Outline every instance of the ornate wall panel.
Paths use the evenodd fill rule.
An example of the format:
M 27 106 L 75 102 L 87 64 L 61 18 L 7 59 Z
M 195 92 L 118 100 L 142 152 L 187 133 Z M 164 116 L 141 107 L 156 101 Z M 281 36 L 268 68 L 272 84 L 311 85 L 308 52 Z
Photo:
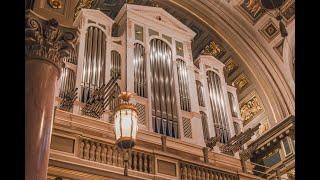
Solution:
M 231 56 L 225 63 L 225 65 L 224 69 L 226 73 L 227 78 L 228 77 L 230 76 L 239 68 L 238 63 L 237 65 Z
M 253 93 L 249 95 L 252 96 L 245 101 L 240 103 L 240 110 L 241 118 L 242 118 L 244 122 L 242 123 L 245 125 L 249 123 L 251 121 L 258 115 L 263 111 L 263 106 L 262 108 L 261 102 L 258 98 L 256 94 L 257 93 Z
M 233 80 L 232 85 L 234 85 L 237 89 L 238 93 L 240 93 L 246 88 L 249 86 L 249 82 L 250 82 L 247 76 L 242 72 L 240 75 L 235 78 L 235 80 Z
M 262 8 L 259 3 L 259 0 L 241 0 L 240 7 L 241 11 L 244 12 L 246 18 L 250 20 L 251 22 L 256 23 L 265 13 L 265 12 Z
M 283 13 L 282 13 L 287 23 L 288 21 L 288 23 L 291 22 L 295 17 L 295 1 L 289 5 L 284 11 L 283 9 Z

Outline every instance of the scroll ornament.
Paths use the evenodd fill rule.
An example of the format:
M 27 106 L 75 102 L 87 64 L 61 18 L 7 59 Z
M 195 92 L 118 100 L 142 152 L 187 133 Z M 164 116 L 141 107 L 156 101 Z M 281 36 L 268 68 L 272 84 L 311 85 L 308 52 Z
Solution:
M 64 65 L 63 60 L 68 61 L 69 57 L 70 59 L 74 53 L 75 49 L 75 45 L 77 41 L 77 36 L 75 31 L 67 31 L 66 27 L 65 29 L 59 27 L 59 23 L 55 19 L 45 20 L 41 19 L 35 15 L 31 13 L 26 15 L 25 24 L 25 56 L 28 61 L 28 59 L 37 58 L 47 60 L 52 62 L 60 68 Z

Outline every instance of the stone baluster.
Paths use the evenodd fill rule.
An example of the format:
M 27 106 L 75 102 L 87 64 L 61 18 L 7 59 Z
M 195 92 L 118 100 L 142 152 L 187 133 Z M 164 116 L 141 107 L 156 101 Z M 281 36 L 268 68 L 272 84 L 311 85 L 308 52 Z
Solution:
M 144 163 L 144 172 L 147 173 L 148 171 L 148 156 L 150 155 L 144 154 L 144 161 L 143 159 Z
M 201 171 L 200 167 L 197 167 L 197 178 L 196 176 L 197 180 L 201 180 Z
M 133 151 L 133 170 L 137 170 L 137 152 L 135 151 Z
M 116 166 L 117 156 L 117 151 L 115 146 L 113 146 L 112 149 L 112 165 L 115 166 Z
M 132 169 L 132 152 L 130 149 L 128 155 L 129 155 L 128 166 L 129 169 Z
M 83 160 L 84 154 L 84 146 L 85 144 L 83 140 L 81 140 L 79 148 L 79 152 L 78 155 L 79 153 L 79 158 L 82 158 Z
M 95 153 L 96 147 L 95 143 L 91 141 L 90 155 L 90 159 L 88 160 L 92 161 L 95 161 Z
M 149 173 L 154 173 L 154 157 L 152 156 L 150 156 L 149 163 Z
M 192 180 L 192 169 L 190 165 L 187 165 L 187 172 L 188 170 L 187 174 L 187 178 L 188 180 Z
M 124 154 L 123 151 L 119 151 L 118 156 L 118 163 L 120 167 L 124 167 L 124 163 L 123 158 Z
M 181 167 L 181 178 L 182 180 L 186 180 L 187 178 L 187 169 L 185 164 L 182 164 Z
M 90 146 L 91 146 L 88 140 L 85 140 L 84 156 L 84 159 L 89 160 Z
M 101 159 L 102 163 L 106 164 L 107 160 L 106 161 L 107 153 L 107 149 L 105 144 L 102 145 Z
M 205 169 L 201 169 L 201 179 L 204 180 L 205 180 L 206 176 L 206 170 Z
M 196 180 L 196 167 L 192 166 L 192 180 Z
M 96 159 L 94 160 L 97 162 L 101 162 L 101 144 L 99 143 L 97 143 L 96 155 Z
M 214 180 L 214 175 L 213 171 L 209 170 L 209 180 Z
M 113 150 L 111 146 L 107 145 L 107 151 L 108 149 L 107 156 L 107 162 L 108 164 L 112 164 L 112 157 L 113 151 L 112 153 Z
M 139 170 L 137 171 L 144 171 L 142 169 L 143 165 L 142 158 L 142 154 L 140 151 L 138 158 L 139 156 Z
M 54 115 L 54 107 L 56 85 L 61 72 L 62 60 L 71 58 L 71 54 L 75 52 L 75 45 L 77 41 L 77 34 L 75 29 L 71 29 L 60 26 L 56 19 L 47 20 L 39 16 L 31 10 L 27 10 L 25 16 L 25 137 L 25 179 L 30 180 L 47 179 L 47 172 L 49 160 L 50 145 L 52 133 L 52 127 Z
M 209 170 L 207 168 L 205 171 L 205 179 L 208 180 L 209 180 Z

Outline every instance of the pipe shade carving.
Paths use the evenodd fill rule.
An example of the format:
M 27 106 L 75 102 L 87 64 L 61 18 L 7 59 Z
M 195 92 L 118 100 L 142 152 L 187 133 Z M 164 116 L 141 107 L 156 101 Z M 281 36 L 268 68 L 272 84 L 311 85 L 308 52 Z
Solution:
M 177 59 L 177 67 L 178 81 L 180 97 L 180 104 L 181 110 L 182 110 L 190 112 L 191 111 L 190 102 L 190 97 L 188 87 L 188 78 L 186 64 L 183 60 L 179 59 Z
M 221 136 L 220 141 L 222 143 L 226 143 L 230 137 L 228 120 L 227 115 L 226 109 L 226 105 L 224 101 L 220 78 L 215 72 L 211 71 L 207 71 L 207 79 L 209 92 L 209 96 L 211 107 L 215 132 L 216 137 L 217 137 Z
M 83 64 L 82 79 L 81 98 L 81 102 L 86 102 L 92 95 L 93 90 L 100 87 L 104 84 L 105 80 L 105 72 L 106 50 L 106 36 L 104 32 L 100 29 L 92 26 L 87 29 L 85 44 L 85 56 Z
M 204 94 L 203 86 L 201 82 L 197 80 L 196 79 L 196 84 L 198 99 L 199 106 L 205 107 Z
M 150 56 L 151 78 L 151 88 L 152 116 L 153 128 L 155 132 L 169 136 L 177 138 L 178 136 L 178 124 L 177 107 L 176 103 L 173 76 L 172 53 L 171 49 L 166 43 L 161 40 L 157 39 L 152 39 L 150 43 Z
M 136 95 L 143 97 L 147 97 L 147 86 L 146 69 L 145 50 L 143 46 L 143 45 L 136 43 L 134 45 L 134 92 L 138 94 Z

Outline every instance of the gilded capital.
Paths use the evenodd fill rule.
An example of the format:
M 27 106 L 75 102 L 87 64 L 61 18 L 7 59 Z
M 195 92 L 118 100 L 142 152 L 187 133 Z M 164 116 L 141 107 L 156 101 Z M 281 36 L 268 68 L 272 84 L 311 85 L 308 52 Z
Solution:
M 27 11 L 25 18 L 25 56 L 26 60 L 35 59 L 40 59 L 47 60 L 54 63 L 59 68 L 63 65 L 63 61 L 68 61 L 72 58 L 76 58 L 76 48 L 75 48 L 77 41 L 77 30 L 75 29 L 67 28 L 59 26 L 58 20 L 53 19 L 47 20 L 43 19 L 31 11 Z

